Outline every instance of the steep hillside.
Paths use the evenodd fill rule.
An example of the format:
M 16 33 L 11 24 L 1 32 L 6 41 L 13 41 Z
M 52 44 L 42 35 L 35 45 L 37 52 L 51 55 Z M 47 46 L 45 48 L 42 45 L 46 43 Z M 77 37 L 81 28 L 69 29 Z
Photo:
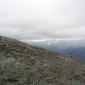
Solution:
M 66 57 L 57 53 L 51 53 L 48 51 L 44 49 L 33 46 L 16 40 L 15 39 L 11 39 L 6 37 L 2 37 L 1 35 L 0 40 L 0 85 L 85 85 L 85 63 L 78 61 L 80 60 L 73 59 L 70 57 Z

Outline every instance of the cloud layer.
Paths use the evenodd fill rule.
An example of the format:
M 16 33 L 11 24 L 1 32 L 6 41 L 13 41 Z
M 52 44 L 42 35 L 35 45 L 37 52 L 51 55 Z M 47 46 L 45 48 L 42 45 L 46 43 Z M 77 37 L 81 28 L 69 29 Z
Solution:
M 85 0 L 0 0 L 0 34 L 3 35 L 13 37 L 21 40 L 25 40 L 42 39 L 69 39 L 67 40 L 76 38 L 75 39 L 75 40 L 82 39 L 84 40 L 85 38 Z

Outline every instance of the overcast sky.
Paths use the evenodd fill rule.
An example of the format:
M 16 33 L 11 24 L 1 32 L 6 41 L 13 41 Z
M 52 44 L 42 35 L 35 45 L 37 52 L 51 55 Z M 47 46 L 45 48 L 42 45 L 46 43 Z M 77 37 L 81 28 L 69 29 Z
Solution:
M 77 41 L 78 40 L 84 40 L 85 38 L 85 0 L 0 0 L 0 34 L 3 35 L 13 37 L 21 40 L 40 39 L 56 39 L 61 40 L 63 39 L 68 40 L 72 39 Z

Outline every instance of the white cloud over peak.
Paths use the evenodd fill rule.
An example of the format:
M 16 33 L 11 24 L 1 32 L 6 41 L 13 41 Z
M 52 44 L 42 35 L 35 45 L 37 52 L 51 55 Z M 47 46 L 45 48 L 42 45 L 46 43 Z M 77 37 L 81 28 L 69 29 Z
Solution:
M 41 39 L 45 39 L 65 40 L 69 40 L 73 41 L 74 38 L 75 42 L 82 39 L 85 40 L 85 0 L 0 0 L 0 34 L 3 35 L 13 37 L 22 40 L 36 40 L 36 41 Z

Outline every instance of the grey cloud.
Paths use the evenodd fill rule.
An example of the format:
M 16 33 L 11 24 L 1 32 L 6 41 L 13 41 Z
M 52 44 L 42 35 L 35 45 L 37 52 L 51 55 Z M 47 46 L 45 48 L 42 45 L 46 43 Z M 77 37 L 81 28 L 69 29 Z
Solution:
M 85 36 L 84 31 L 85 33 L 85 0 L 0 0 L 0 34 L 20 39 L 20 40 L 24 40 L 29 39 L 27 40 L 34 39 L 48 38 L 59 39 L 75 37 L 84 38 Z

